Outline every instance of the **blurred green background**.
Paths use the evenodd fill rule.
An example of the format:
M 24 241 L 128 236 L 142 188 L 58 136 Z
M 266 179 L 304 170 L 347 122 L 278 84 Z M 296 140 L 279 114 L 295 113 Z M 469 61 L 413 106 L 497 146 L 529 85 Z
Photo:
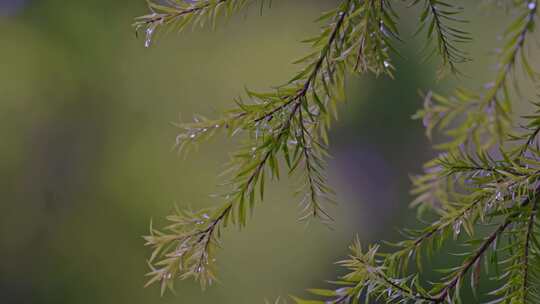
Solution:
M 276 1 L 259 17 L 258 7 L 239 14 L 213 31 L 205 29 L 162 37 L 148 50 L 130 27 L 133 17 L 147 13 L 144 1 L 0 0 L 0 137 L 2 141 L 0 155 L 0 303 L 256 303 L 290 294 L 304 295 L 305 288 L 321 286 L 341 273 L 333 263 L 347 254 L 347 247 L 356 233 L 366 242 L 397 238 L 396 228 L 414 225 L 415 211 L 408 208 L 408 173 L 420 172 L 422 162 L 433 156 L 420 123 L 409 118 L 422 103 L 417 91 L 433 88 L 446 92 L 458 81 L 451 77 L 437 84 L 434 65 L 420 62 L 417 52 L 422 42 L 412 38 L 400 46 L 406 59 L 398 59 L 396 79 L 351 78 L 348 83 L 350 96 L 332 133 L 332 158 L 329 168 L 334 186 L 338 189 L 340 205 L 331 210 L 337 220 L 332 231 L 316 223 L 307 227 L 297 222 L 297 207 L 288 180 L 272 187 L 264 203 L 260 204 L 245 230 L 228 229 L 218 261 L 221 282 L 203 293 L 194 282 L 177 283 L 177 294 L 160 297 L 158 287 L 143 288 L 149 250 L 141 245 L 151 217 L 159 223 L 176 205 L 198 208 L 220 203 L 208 195 L 219 191 L 220 171 L 234 145 L 223 138 L 211 141 L 184 160 L 172 150 L 177 130 L 170 122 L 189 120 L 194 112 L 212 117 L 234 105 L 232 99 L 242 94 L 244 86 L 258 91 L 282 83 L 299 68 L 289 63 L 306 52 L 307 47 L 297 42 L 318 32 L 318 25 L 312 22 L 321 12 L 333 7 L 337 1 Z M 477 4 L 469 4 L 474 21 L 469 28 L 477 39 L 470 50 L 477 60 L 464 68 L 467 87 L 476 88 L 489 81 L 491 57 L 487 56 L 497 42 L 496 36 L 503 32 L 502 14 L 478 14 Z M 409 38 L 416 17 L 415 12 L 404 10 L 402 25 Z

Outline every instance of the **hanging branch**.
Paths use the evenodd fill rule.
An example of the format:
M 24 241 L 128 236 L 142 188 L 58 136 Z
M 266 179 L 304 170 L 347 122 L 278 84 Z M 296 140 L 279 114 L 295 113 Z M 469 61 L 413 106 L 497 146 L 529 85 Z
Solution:
M 413 0 L 411 6 L 416 5 L 421 2 L 423 3 L 420 19 L 420 25 L 417 30 L 417 34 L 426 30 L 426 43 L 423 52 L 427 53 L 426 59 L 431 58 L 436 52 L 441 57 L 442 64 L 439 70 L 439 78 L 445 74 L 446 67 L 453 73 L 459 73 L 457 65 L 471 60 L 466 51 L 461 49 L 456 45 L 470 42 L 472 39 L 469 33 L 460 29 L 454 25 L 457 23 L 466 23 L 466 21 L 455 16 L 463 12 L 463 8 L 454 6 L 447 1 L 435 0 Z M 435 47 L 431 46 L 436 43 Z
M 436 130 L 450 139 L 433 147 L 444 152 L 425 164 L 425 174 L 413 178 L 414 203 L 422 213 L 432 211 L 437 218 L 423 229 L 405 231 L 405 239 L 391 244 L 395 250 L 381 253 L 377 244 L 363 251 L 359 241 L 355 240 L 348 258 L 338 263 L 349 271 L 336 283 L 341 287 L 335 290 L 311 289 L 312 294 L 327 301 L 293 299 L 298 303 L 356 303 L 361 299 L 397 303 L 458 303 L 466 275 L 471 274 L 471 286 L 474 290 L 482 276 L 481 260 L 504 267 L 504 274 L 494 278 L 502 285 L 488 294 L 498 303 L 535 303 L 540 301 L 540 226 L 537 215 L 537 198 L 540 193 L 540 149 L 537 138 L 540 131 L 540 103 L 532 103 L 536 108 L 532 115 L 524 115 L 525 125 L 514 133 L 510 104 L 513 98 L 508 85 L 514 71 L 521 66 L 530 80 L 535 81 L 538 77 L 530 65 L 525 49 L 536 26 L 537 0 L 512 1 L 511 9 L 521 12 L 506 32 L 506 42 L 501 53 L 495 79 L 482 93 L 458 88 L 450 98 L 429 91 L 425 96 L 424 107 L 414 117 L 422 120 L 430 139 Z M 398 53 L 392 42 L 402 40 L 398 31 L 397 15 L 389 0 L 342 0 L 336 8 L 322 15 L 318 21 L 324 23 L 318 35 L 305 41 L 313 50 L 295 63 L 302 65 L 299 72 L 283 85 L 267 93 L 246 91 L 246 98 L 235 99 L 237 106 L 217 119 L 208 119 L 200 115 L 194 117 L 193 122 L 175 124 L 182 130 L 175 140 L 177 151 L 184 153 L 220 132 L 243 139 L 241 147 L 233 155 L 226 171 L 224 202 L 221 206 L 198 211 L 180 210 L 167 218 L 171 224 L 158 231 L 151 226 L 145 245 L 152 247 L 148 285 L 160 282 L 162 293 L 177 280 L 191 278 L 199 282 L 203 288 L 215 281 L 216 249 L 220 244 L 221 230 L 231 224 L 244 227 L 257 202 L 264 200 L 266 179 L 279 180 L 284 166 L 291 175 L 300 174 L 301 220 L 317 218 L 325 222 L 333 220 L 325 206 L 333 201 L 334 192 L 328 185 L 325 171 L 328 152 L 328 129 L 337 115 L 337 107 L 344 98 L 344 84 L 347 73 L 370 73 L 392 77 L 395 69 L 391 54 Z M 459 74 L 457 66 L 471 59 L 459 44 L 471 41 L 470 34 L 455 25 L 465 23 L 457 16 L 464 10 L 448 0 L 412 0 L 412 5 L 422 4 L 418 32 L 426 31 L 428 41 L 425 49 L 440 56 L 443 69 Z M 200 25 L 243 8 L 256 1 L 240 0 L 161 1 L 149 0 L 150 14 L 136 19 L 135 27 L 146 31 L 145 45 L 149 46 L 156 30 L 180 30 L 189 25 Z M 474 245 L 471 251 L 465 253 L 459 267 L 443 270 L 449 274 L 427 288 L 421 277 L 426 255 L 445 254 L 437 251 L 452 239 L 456 243 Z M 492 233 L 477 240 L 477 225 L 499 225 Z M 416 271 L 411 274 L 407 264 L 416 259 Z M 507 241 L 500 237 L 508 234 Z
M 151 14 L 138 17 L 133 25 L 138 33 L 140 29 L 144 30 L 146 36 L 145 41 L 145 47 L 150 47 L 156 31 L 162 28 L 172 30 L 181 31 L 186 27 L 190 25 L 194 27 L 199 26 L 203 26 L 206 22 L 210 22 L 215 26 L 217 17 L 223 13 L 228 16 L 241 9 L 255 2 L 255 0 L 203 0 L 193 1 L 171 0 L 164 1 L 156 0 L 147 0 L 148 6 Z M 264 4 L 263 0 L 260 7 Z
M 499 59 L 495 80 L 485 86 L 487 91 L 482 95 L 461 88 L 457 89 L 453 97 L 448 98 L 432 93 L 427 94 L 424 105 L 424 109 L 418 111 L 414 118 L 422 119 L 429 137 L 436 128 L 451 139 L 434 147 L 443 150 L 455 150 L 462 146 L 475 147 L 479 149 L 487 149 L 500 142 L 509 134 L 512 125 L 511 112 L 511 100 L 508 84 L 510 74 L 515 70 L 518 60 L 529 78 L 534 82 L 537 74 L 530 65 L 525 50 L 527 39 L 535 27 L 537 13 L 537 0 L 526 0 L 517 9 L 523 11 L 506 30 L 506 40 Z M 455 124 L 457 118 L 465 119 L 465 121 Z
M 211 120 L 199 115 L 193 123 L 176 124 L 185 131 L 177 136 L 177 150 L 186 152 L 194 145 L 215 135 L 219 130 L 228 130 L 229 135 L 247 134 L 246 146 L 234 154 L 226 172 L 231 176 L 227 184 L 233 189 L 222 196 L 226 202 L 219 209 L 206 211 L 207 218 L 201 227 L 197 220 L 190 221 L 183 218 L 183 230 L 168 230 L 171 234 L 161 238 L 147 237 L 147 245 L 154 247 L 153 257 L 150 261 L 153 269 L 149 283 L 161 281 L 163 286 L 172 286 L 173 279 L 193 277 L 204 287 L 216 279 L 213 272 L 213 249 L 219 237 L 214 233 L 231 222 L 242 227 L 246 225 L 248 211 L 253 211 L 257 198 L 263 199 L 266 178 L 280 179 L 280 157 L 284 160 L 292 173 L 301 165 L 308 185 L 301 203 L 302 207 L 301 220 L 316 217 L 327 223 L 332 218 L 323 206 L 323 202 L 332 202 L 331 190 L 326 184 L 326 178 L 323 172 L 327 146 L 319 141 L 327 141 L 326 135 L 331 113 L 328 107 L 335 108 L 335 103 L 341 100 L 346 62 L 352 62 L 354 48 L 358 48 L 357 34 L 361 36 L 367 44 L 381 46 L 386 43 L 386 38 L 376 43 L 383 36 L 354 33 L 353 37 L 349 37 L 362 22 L 377 22 L 377 27 L 381 32 L 389 21 L 382 23 L 378 10 L 388 6 L 384 1 L 359 4 L 352 0 L 346 0 L 335 10 L 322 16 L 320 20 L 330 22 L 323 29 L 321 35 L 308 41 L 316 51 L 298 61 L 307 66 L 285 85 L 270 93 L 247 92 L 250 103 L 237 99 L 238 108 L 229 112 L 221 119 Z M 392 70 L 388 60 L 382 60 L 373 54 L 367 62 L 369 69 L 380 72 Z M 189 9 L 210 10 L 210 3 L 204 2 Z M 387 57 L 386 51 L 374 47 L 373 52 Z M 184 16 L 186 11 L 170 16 Z M 150 22 L 161 22 L 155 17 Z M 162 237 L 162 232 L 152 231 Z M 192 238 L 193 233 L 200 238 Z M 154 261 L 158 256 L 163 259 Z M 211 5 L 219 5 L 218 1 Z

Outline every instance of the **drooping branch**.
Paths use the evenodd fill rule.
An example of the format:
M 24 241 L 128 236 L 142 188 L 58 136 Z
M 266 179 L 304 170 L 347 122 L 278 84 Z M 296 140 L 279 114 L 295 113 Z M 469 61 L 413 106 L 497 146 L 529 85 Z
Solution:
M 420 19 L 420 25 L 417 30 L 417 34 L 425 30 L 427 36 L 426 43 L 423 51 L 427 53 L 426 57 L 429 59 L 434 53 L 438 54 L 442 60 L 442 64 L 439 70 L 439 77 L 443 76 L 446 67 L 453 73 L 460 73 L 456 65 L 469 61 L 470 57 L 465 51 L 459 48 L 457 44 L 469 42 L 472 40 L 469 33 L 458 28 L 455 23 L 465 23 L 466 21 L 455 16 L 463 12 L 463 8 L 452 5 L 446 1 L 436 0 L 413 0 L 411 6 L 415 5 L 421 2 L 423 3 Z M 432 47 L 433 43 L 437 45 Z
M 438 218 L 424 229 L 409 234 L 410 239 L 397 243 L 398 251 L 388 254 L 378 253 L 378 246 L 373 246 L 365 253 L 356 242 L 350 257 L 340 263 L 350 271 L 340 281 L 345 287 L 334 290 L 316 290 L 315 294 L 327 298 L 329 303 L 351 303 L 363 296 L 369 301 L 371 295 L 387 302 L 441 303 L 454 300 L 466 275 L 472 273 L 473 283 L 480 277 L 480 263 L 495 242 L 512 227 L 511 234 L 523 229 L 522 237 L 508 240 L 520 251 L 508 260 L 510 270 L 520 263 L 522 273 L 511 275 L 522 279 L 509 281 L 508 290 L 501 289 L 502 299 L 516 298 L 525 301 L 537 297 L 529 292 L 535 281 L 533 262 L 537 254 L 536 209 L 529 215 L 531 198 L 537 194 L 540 177 L 540 149 L 532 146 L 540 130 L 538 112 L 529 118 L 528 133 L 510 138 L 521 140 L 516 150 L 507 149 L 505 145 L 512 125 L 507 88 L 511 73 L 520 62 L 532 80 L 536 75 L 528 64 L 524 49 L 535 26 L 537 0 L 527 0 L 514 8 L 526 9 L 508 29 L 506 46 L 503 50 L 495 81 L 487 87 L 485 94 L 459 89 L 450 99 L 430 92 L 425 100 L 425 108 L 416 115 L 426 124 L 428 136 L 436 128 L 443 131 L 451 140 L 435 147 L 446 152 L 426 165 L 426 174 L 414 181 L 415 202 L 438 201 L 436 211 Z M 154 250 L 150 259 L 151 268 L 149 284 L 160 281 L 162 288 L 171 287 L 173 278 L 193 278 L 205 286 L 214 280 L 214 249 L 219 244 L 220 230 L 230 223 L 243 227 L 256 202 L 263 200 L 266 178 L 280 179 L 280 164 L 286 163 L 290 173 L 302 171 L 303 217 L 331 218 L 321 202 L 330 202 L 332 191 L 328 186 L 324 172 L 328 141 L 327 132 L 338 102 L 343 100 L 346 72 L 371 72 L 376 75 L 393 75 L 392 52 L 396 52 L 391 41 L 399 39 L 395 12 L 388 0 L 343 0 L 335 9 L 323 15 L 320 21 L 325 23 L 316 37 L 307 40 L 314 51 L 296 62 L 304 66 L 289 82 L 268 93 L 247 92 L 248 101 L 237 100 L 238 107 L 226 113 L 221 119 L 211 120 L 198 116 L 193 123 L 177 124 L 183 131 L 177 138 L 177 148 L 183 151 L 223 129 L 231 136 L 243 135 L 243 146 L 233 156 L 229 167 L 227 184 L 231 190 L 224 194 L 225 202 L 221 207 L 197 212 L 184 211 L 168 218 L 173 223 L 161 231 L 151 229 L 151 235 L 144 238 Z M 418 274 L 407 276 L 406 265 L 415 253 L 420 273 L 424 251 L 430 255 L 434 241 L 441 247 L 453 232 L 455 242 L 463 242 L 462 229 L 472 240 L 477 225 L 497 222 L 506 215 L 502 224 L 469 253 L 459 266 L 428 292 L 422 288 Z M 420 30 L 425 28 L 428 38 L 437 44 L 432 51 L 440 56 L 444 67 L 457 74 L 457 64 L 469 60 L 468 54 L 457 45 L 470 40 L 469 34 L 453 25 L 462 20 L 455 16 L 463 10 L 446 0 L 424 0 Z M 136 26 L 146 28 L 148 46 L 155 31 L 162 28 L 180 29 L 187 25 L 214 20 L 225 7 L 229 13 L 253 1 L 227 0 L 203 0 L 199 1 L 167 1 L 164 6 L 150 0 L 151 14 L 138 19 Z M 496 157 L 482 151 L 495 146 L 501 151 Z M 515 297 L 517 290 L 522 291 L 521 298 Z
M 497 102 L 497 96 L 501 90 L 505 89 L 506 83 L 509 76 L 514 69 L 518 60 L 518 57 L 521 53 L 521 63 L 527 73 L 532 79 L 536 79 L 536 74 L 529 65 L 526 55 L 524 53 L 524 48 L 526 43 L 527 37 L 531 34 L 535 27 L 535 22 L 537 14 L 537 0 L 526 0 L 524 3 L 526 7 L 526 12 L 518 17 L 514 23 L 510 25 L 507 30 L 507 34 L 509 37 L 507 44 L 502 52 L 502 61 L 496 75 L 497 75 L 490 89 L 484 97 L 484 101 L 492 106 Z
M 224 12 L 228 15 L 256 1 L 254 0 L 203 0 L 193 1 L 173 0 L 169 1 L 147 0 L 148 6 L 151 13 L 140 17 L 136 18 L 133 25 L 136 30 L 136 34 L 142 28 L 145 32 L 145 47 L 150 47 L 152 42 L 153 37 L 160 28 L 180 31 L 190 25 L 197 26 L 195 25 L 203 24 L 208 21 L 215 24 L 217 17 Z

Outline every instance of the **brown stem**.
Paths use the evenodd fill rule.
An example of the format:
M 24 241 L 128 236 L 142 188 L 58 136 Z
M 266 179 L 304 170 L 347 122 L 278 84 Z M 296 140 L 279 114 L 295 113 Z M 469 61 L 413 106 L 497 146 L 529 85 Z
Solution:
M 529 271 L 529 255 L 532 236 L 534 228 L 534 224 L 536 217 L 537 213 L 537 204 L 535 203 L 531 211 L 531 214 L 528 221 L 526 235 L 524 249 L 523 262 L 523 282 L 522 286 L 523 294 L 523 303 L 527 303 L 527 295 L 528 295 L 527 291 L 528 287 Z
M 452 280 L 448 282 L 445 288 L 438 294 L 434 300 L 434 303 L 441 303 L 445 301 L 451 291 L 455 288 L 458 283 L 473 266 L 486 252 L 489 247 L 497 238 L 512 222 L 515 216 L 516 215 L 511 215 L 494 231 L 489 236 L 484 242 L 481 247 L 477 249 L 475 254 L 464 264 L 462 266 L 460 271 L 454 276 Z

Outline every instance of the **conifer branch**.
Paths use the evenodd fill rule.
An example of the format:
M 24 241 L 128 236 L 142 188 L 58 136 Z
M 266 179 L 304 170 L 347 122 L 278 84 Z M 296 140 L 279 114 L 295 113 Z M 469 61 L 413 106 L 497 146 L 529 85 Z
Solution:
M 196 26 L 201 25 L 208 21 L 212 22 L 215 26 L 216 19 L 223 11 L 226 15 L 230 15 L 234 12 L 254 2 L 256 0 L 200 0 L 194 1 L 172 0 L 167 1 L 153 0 L 147 0 L 148 6 L 152 14 L 137 17 L 133 25 L 137 34 L 140 29 L 144 29 L 145 35 L 145 47 L 151 47 L 153 37 L 159 28 L 167 28 L 171 30 L 181 31 L 188 25 Z
M 490 262 L 504 266 L 505 274 L 494 277 L 503 285 L 488 294 L 505 303 L 535 303 L 540 301 L 540 234 L 536 199 L 540 194 L 540 149 L 537 138 L 540 131 L 540 103 L 535 103 L 535 113 L 524 116 L 527 124 L 514 135 L 508 82 L 519 63 L 533 82 L 538 76 L 529 65 L 525 50 L 537 19 L 537 0 L 525 0 L 511 7 L 522 12 L 508 30 L 495 80 L 482 93 L 458 88 L 451 98 L 431 92 L 425 95 L 424 106 L 414 117 L 422 120 L 430 140 L 434 130 L 443 133 L 449 140 L 433 147 L 444 152 L 425 164 L 425 174 L 413 178 L 413 205 L 419 205 L 419 211 L 431 210 L 438 217 L 423 229 L 406 231 L 405 240 L 394 243 L 395 251 L 380 254 L 378 245 L 371 246 L 364 252 L 358 240 L 351 245 L 352 255 L 338 263 L 349 271 L 337 284 L 342 287 L 335 290 L 311 289 L 314 295 L 327 299 L 326 303 L 356 303 L 362 297 L 368 302 L 373 299 L 387 303 L 457 303 L 465 276 L 470 273 L 473 290 L 481 276 L 481 262 L 491 252 Z M 397 53 L 392 41 L 401 41 L 397 25 L 398 16 L 388 0 L 342 0 L 335 9 L 322 15 L 319 21 L 324 23 L 318 36 L 305 40 L 313 48 L 310 53 L 296 62 L 304 66 L 287 83 L 268 93 L 246 91 L 247 101 L 236 99 L 237 106 L 217 120 L 195 115 L 193 122 L 175 124 L 182 130 L 176 139 L 176 148 L 183 153 L 221 131 L 244 139 L 242 146 L 233 156 L 226 171 L 229 190 L 223 196 L 225 202 L 219 207 L 197 211 L 181 210 L 167 218 L 170 224 L 160 231 L 151 227 L 145 243 L 152 248 L 148 285 L 159 282 L 163 293 L 177 279 L 193 278 L 204 287 L 215 281 L 215 249 L 219 244 L 222 229 L 232 223 L 242 228 L 257 202 L 264 199 L 265 179 L 279 180 L 281 167 L 286 166 L 291 175 L 301 170 L 301 219 L 318 218 L 325 222 L 332 220 L 324 205 L 333 202 L 334 191 L 328 186 L 325 173 L 329 128 L 339 102 L 344 99 L 344 84 L 347 73 L 369 72 L 393 77 L 392 53 Z M 457 16 L 463 9 L 446 0 L 413 0 L 411 4 L 423 3 L 418 31 L 426 31 L 428 40 L 425 48 L 440 56 L 443 68 L 458 74 L 458 64 L 468 61 L 470 56 L 458 45 L 471 41 L 470 34 L 454 25 L 466 23 Z M 149 1 L 151 14 L 138 18 L 134 26 L 146 29 L 146 46 L 150 45 L 153 33 L 159 29 L 182 29 L 188 24 L 201 25 L 223 13 L 227 15 L 255 1 L 245 0 Z M 457 268 L 445 269 L 448 274 L 427 291 L 420 277 L 427 256 L 447 243 L 453 233 L 455 243 L 477 244 L 465 257 Z M 477 225 L 499 223 L 496 229 L 486 237 L 475 241 Z M 410 275 L 407 265 L 414 257 L 418 272 Z M 497 247 L 503 234 L 509 236 L 504 247 Z M 294 298 L 297 303 L 324 303 Z M 485 151 L 498 147 L 498 153 Z M 506 257 L 499 261 L 497 253 Z
M 534 29 L 537 12 L 537 0 L 525 0 L 526 12 L 518 17 L 514 22 L 507 30 L 506 33 L 509 37 L 505 46 L 502 52 L 502 62 L 497 72 L 495 80 L 490 89 L 484 97 L 484 101 L 489 104 L 497 103 L 497 96 L 501 90 L 505 90 L 508 77 L 514 69 L 517 62 L 519 54 L 521 53 L 521 63 L 531 80 L 536 78 L 536 73 L 532 70 L 524 53 L 524 49 L 527 37 Z
M 447 282 L 442 290 L 440 290 L 435 298 L 435 303 L 442 303 L 446 301 L 450 303 L 454 302 L 451 297 L 451 293 L 454 289 L 459 288 L 459 286 L 464 279 L 464 277 L 471 269 L 474 265 L 478 263 L 480 259 L 484 256 L 489 248 L 499 237 L 507 228 L 513 221 L 513 217 L 516 215 L 512 215 L 507 218 L 501 225 L 487 237 L 481 245 L 460 267 L 454 274 L 450 276 L 450 280 Z
M 533 235 L 534 231 L 534 227 L 536 219 L 537 213 L 537 203 L 535 203 L 532 208 L 531 213 L 528 220 L 525 235 L 522 266 L 522 285 L 521 289 L 522 299 L 521 299 L 523 303 L 527 303 L 528 299 L 529 291 L 529 286 L 530 268 L 529 264 L 531 260 L 532 260 L 530 256 L 531 252 L 532 240 L 536 237 Z
M 466 21 L 455 16 L 463 12 L 463 8 L 452 5 L 449 2 L 440 0 L 414 0 L 410 5 L 415 5 L 423 1 L 423 6 L 420 19 L 420 25 L 416 32 L 418 33 L 425 30 L 427 34 L 427 39 L 424 52 L 429 52 L 425 57 L 430 58 L 436 51 L 442 59 L 442 65 L 439 71 L 439 77 L 442 77 L 444 73 L 444 68 L 448 68 L 453 73 L 458 73 L 457 64 L 466 62 L 470 60 L 469 55 L 463 50 L 458 48 L 456 44 L 469 42 L 472 40 L 469 34 L 453 25 L 453 23 L 466 23 Z M 433 39 L 437 45 L 430 52 L 430 47 L 433 43 Z
M 499 67 L 494 81 L 486 85 L 487 91 L 483 96 L 464 89 L 457 89 L 454 97 L 448 98 L 432 93 L 426 95 L 424 109 L 417 112 L 414 118 L 423 120 L 428 138 L 436 127 L 451 139 L 449 141 L 435 147 L 442 150 L 455 150 L 466 145 L 486 149 L 505 140 L 505 136 L 509 133 L 512 123 L 510 97 L 507 82 L 519 59 L 521 65 L 531 80 L 536 80 L 537 73 L 531 67 L 525 53 L 525 47 L 527 39 L 536 26 L 535 22 L 537 15 L 537 0 L 528 0 L 523 1 L 524 11 L 506 30 L 507 39 L 501 53 Z M 448 128 L 458 118 L 465 118 L 464 122 L 453 128 Z M 517 9 L 523 9 L 520 5 Z
M 379 246 L 370 246 L 366 252 L 363 252 L 362 247 L 357 237 L 354 243 L 350 247 L 351 253 L 348 259 L 338 262 L 339 265 L 346 268 L 350 271 L 336 283 L 340 286 L 345 286 L 335 290 L 319 289 L 310 289 L 309 291 L 313 294 L 324 298 L 324 301 L 309 301 L 294 297 L 293 298 L 297 304 L 320 303 L 355 303 L 360 297 L 364 297 L 367 304 L 372 298 L 384 301 L 386 303 L 400 303 L 406 300 L 414 301 L 414 303 L 433 303 L 437 299 L 427 295 L 423 289 L 418 285 L 418 278 L 415 276 L 399 279 L 389 277 L 385 272 L 386 267 L 380 265 L 376 258 L 378 255 Z
M 335 74 L 345 72 L 338 67 L 345 44 L 354 45 L 352 41 L 344 42 L 345 33 L 354 22 L 348 18 L 355 8 L 352 4 L 354 0 L 345 0 L 339 8 L 326 18 L 331 18 L 331 24 L 313 44 L 321 50 L 309 65 L 285 86 L 278 88 L 275 93 L 258 93 L 247 91 L 248 96 L 256 102 L 248 104 L 238 100 L 239 108 L 230 112 L 223 119 L 209 120 L 201 116 L 196 116 L 193 123 L 177 125 L 186 131 L 177 136 L 177 149 L 186 152 L 192 145 L 215 135 L 218 130 L 228 129 L 231 136 L 243 131 L 258 141 L 256 146 L 248 146 L 234 155 L 228 170 L 233 173 L 230 183 L 233 189 L 224 195 L 226 202 L 224 206 L 212 213 L 208 220 L 211 224 L 204 229 L 189 227 L 200 238 L 187 244 L 187 255 L 198 256 L 197 260 L 188 271 L 204 286 L 211 283 L 214 278 L 210 268 L 206 274 L 204 264 L 210 259 L 212 245 L 216 242 L 215 231 L 229 221 L 245 227 L 247 210 L 253 210 L 256 198 L 257 186 L 260 190 L 260 196 L 263 200 L 265 175 L 280 179 L 278 157 L 280 153 L 286 160 L 292 172 L 303 158 L 304 169 L 309 185 L 304 208 L 310 208 L 309 216 L 315 216 L 325 220 L 331 220 L 330 216 L 321 205 L 320 198 L 330 200 L 326 193 L 331 191 L 325 184 L 321 158 L 323 146 L 318 143 L 316 132 L 322 132 L 321 122 L 329 114 L 325 106 L 337 98 L 332 87 L 340 87 L 344 76 Z M 160 256 L 162 248 L 169 245 L 153 240 L 147 243 L 155 248 L 154 256 Z M 187 267 L 181 267 L 180 271 L 173 272 L 183 278 L 190 276 L 183 272 Z M 292 158 L 288 154 L 290 145 L 296 146 Z M 163 276 L 153 277 L 150 283 L 162 280 Z M 168 268 L 178 265 L 179 261 L 170 261 Z M 185 260 L 185 252 L 177 256 Z M 171 237 L 173 243 L 179 238 Z M 155 269 L 151 274 L 157 274 Z

